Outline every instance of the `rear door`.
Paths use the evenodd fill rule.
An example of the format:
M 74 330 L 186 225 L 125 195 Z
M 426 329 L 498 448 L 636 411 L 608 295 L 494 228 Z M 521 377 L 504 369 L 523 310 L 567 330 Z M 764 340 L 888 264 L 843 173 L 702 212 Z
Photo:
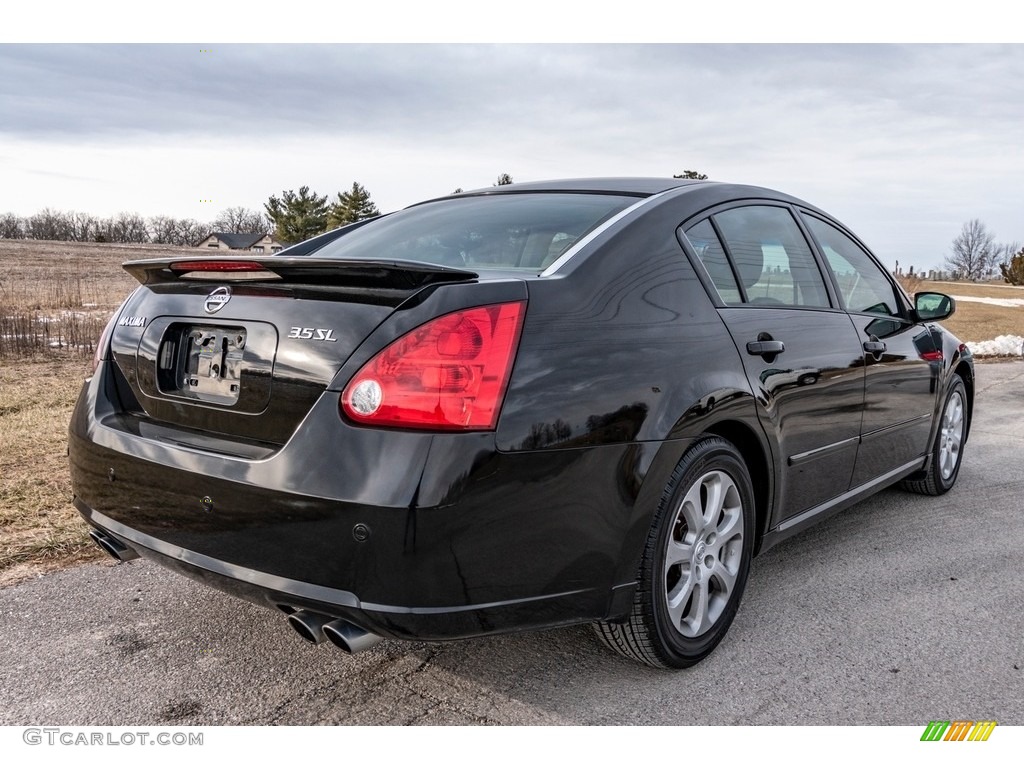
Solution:
M 726 208 L 687 228 L 684 233 L 707 272 L 718 295 L 719 311 L 740 353 L 751 388 L 762 404 L 762 424 L 772 435 L 781 455 L 775 457 L 780 470 L 773 526 L 845 492 L 850 485 L 861 426 L 864 386 L 863 355 L 857 333 L 848 315 L 837 307 L 837 302 L 790 207 L 759 202 Z
M 804 212 L 803 218 L 833 274 L 843 305 L 849 312 L 859 335 L 866 373 L 865 404 L 853 484 L 858 485 L 902 467 L 926 453 L 937 398 L 937 383 L 941 368 L 942 352 L 927 325 L 913 322 L 909 309 L 889 275 L 851 236 L 832 223 Z

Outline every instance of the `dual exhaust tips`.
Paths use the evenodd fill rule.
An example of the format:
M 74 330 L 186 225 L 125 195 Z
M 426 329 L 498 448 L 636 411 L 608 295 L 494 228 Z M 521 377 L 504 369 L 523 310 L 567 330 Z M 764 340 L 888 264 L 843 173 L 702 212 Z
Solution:
M 375 645 L 384 638 L 362 629 L 348 621 L 302 609 L 288 615 L 288 621 L 298 634 L 312 644 L 319 644 L 327 640 L 345 652 L 350 654 L 363 651 Z M 113 558 L 122 562 L 130 561 L 139 557 L 139 553 L 117 538 L 101 530 L 93 529 L 88 533 L 94 542 Z
M 290 614 L 287 621 L 304 640 L 316 645 L 328 639 L 333 645 L 350 654 L 361 652 L 375 645 L 384 638 L 366 631 L 346 620 L 333 617 L 302 609 Z

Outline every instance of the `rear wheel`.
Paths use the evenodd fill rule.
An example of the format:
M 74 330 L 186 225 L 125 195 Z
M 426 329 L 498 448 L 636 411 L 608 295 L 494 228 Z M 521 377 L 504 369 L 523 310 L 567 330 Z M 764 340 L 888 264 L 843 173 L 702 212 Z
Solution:
M 962 458 L 962 451 L 967 435 L 967 399 L 965 387 L 960 376 L 953 373 L 948 389 L 928 468 L 922 478 L 905 480 L 900 484 L 906 490 L 927 495 L 941 495 L 950 490 L 956 482 Z
M 639 583 L 630 615 L 624 623 L 599 622 L 594 627 L 605 644 L 625 656 L 655 667 L 685 668 L 696 663 L 709 654 L 724 637 L 736 613 L 746 582 L 752 557 L 755 520 L 751 479 L 742 457 L 732 444 L 718 436 L 707 436 L 691 447 L 675 470 L 653 520 L 640 567 Z

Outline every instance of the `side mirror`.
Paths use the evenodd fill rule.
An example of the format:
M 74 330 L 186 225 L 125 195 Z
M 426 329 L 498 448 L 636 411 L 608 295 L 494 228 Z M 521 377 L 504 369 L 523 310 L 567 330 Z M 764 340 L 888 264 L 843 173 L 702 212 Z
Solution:
M 938 321 L 950 317 L 955 311 L 955 302 L 953 298 L 945 294 L 934 292 L 921 292 L 914 295 L 915 312 L 918 321 Z

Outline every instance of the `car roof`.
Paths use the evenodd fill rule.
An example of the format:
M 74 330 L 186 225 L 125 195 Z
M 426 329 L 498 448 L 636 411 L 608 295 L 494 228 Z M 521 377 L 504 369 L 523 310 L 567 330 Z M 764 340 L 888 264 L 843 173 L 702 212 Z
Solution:
M 716 183 L 695 180 L 649 177 L 603 177 L 599 178 L 579 178 L 516 183 L 473 190 L 462 193 L 466 195 L 501 194 L 542 191 L 623 194 L 647 196 L 690 185 Z

